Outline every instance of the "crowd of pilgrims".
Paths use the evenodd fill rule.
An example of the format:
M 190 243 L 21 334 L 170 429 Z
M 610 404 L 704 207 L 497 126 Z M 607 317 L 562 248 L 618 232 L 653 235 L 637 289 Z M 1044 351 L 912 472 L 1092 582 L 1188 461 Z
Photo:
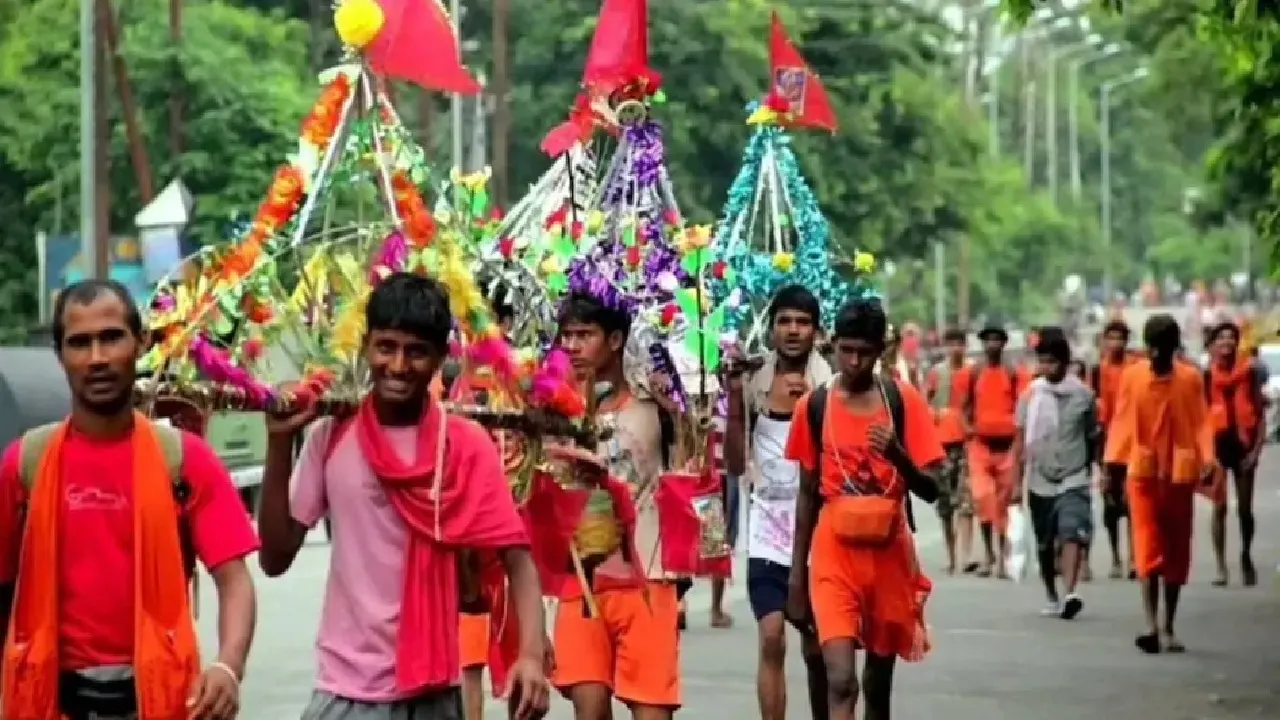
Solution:
M 146 419 L 131 407 L 136 363 L 145 344 L 139 309 L 122 285 L 108 281 L 82 281 L 58 295 L 53 335 L 74 403 L 66 420 L 30 431 L 6 450 L 0 465 L 0 599 L 8 618 L 0 683 L 0 713 L 11 720 L 219 720 L 260 714 L 239 702 L 255 625 L 255 589 L 245 560 L 253 553 L 269 578 L 287 575 L 311 529 L 324 520 L 332 530 L 328 577 L 315 645 L 316 677 L 303 720 L 480 720 L 486 668 L 514 718 L 540 717 L 559 693 L 580 720 L 610 719 L 615 698 L 641 720 L 670 718 L 681 708 L 680 635 L 689 580 L 654 563 L 663 533 L 651 495 L 670 458 L 663 429 L 670 378 L 652 377 L 646 394 L 628 385 L 622 360 L 632 318 L 587 296 L 571 296 L 560 308 L 557 340 L 581 377 L 610 383 L 598 410 L 617 430 L 593 452 L 548 440 L 546 453 L 599 483 L 587 506 L 632 507 L 619 548 L 583 573 L 544 577 L 490 432 L 443 409 L 432 390 L 448 351 L 452 320 L 442 287 L 428 278 L 396 273 L 377 286 L 369 299 L 363 350 L 372 385 L 353 418 L 320 417 L 308 404 L 267 418 L 268 445 L 256 530 L 225 468 L 199 435 Z M 759 631 L 758 694 L 761 718 L 783 718 L 787 704 L 784 665 L 788 625 L 799 631 L 813 717 L 888 719 L 895 663 L 925 659 L 931 648 L 925 609 L 933 586 L 914 544 L 911 494 L 935 507 L 947 540 L 946 572 L 1007 579 L 1010 514 L 1024 512 L 1032 521 L 1048 614 L 1070 620 L 1082 612 L 1093 537 L 1095 484 L 1099 486 L 1113 577 L 1131 576 L 1141 591 L 1135 646 L 1145 653 L 1181 652 L 1175 613 L 1189 571 L 1194 496 L 1212 498 L 1219 585 L 1230 581 L 1224 552 L 1228 474 L 1238 494 L 1241 580 L 1254 585 L 1252 482 L 1266 433 L 1261 389 L 1252 362 L 1239 354 L 1240 329 L 1227 323 L 1209 332 L 1212 361 L 1205 371 L 1184 360 L 1179 327 L 1170 316 L 1152 316 L 1135 344 L 1122 321 L 1106 325 L 1096 366 L 1079 364 L 1063 331 L 1040 328 L 1028 363 L 1006 358 L 1007 333 L 995 325 L 980 329 L 981 357 L 971 362 L 966 331 L 950 330 L 940 362 L 918 370 L 899 361 L 897 335 L 878 300 L 854 300 L 821 329 L 819 301 L 802 286 L 781 288 L 767 308 L 769 349 L 763 358 L 729 357 L 720 380 L 728 401 L 716 441 L 731 526 L 736 526 L 738 490 L 748 505 L 741 539 L 748 559 L 744 584 Z M 210 573 L 218 595 L 217 654 L 201 657 L 187 590 L 195 561 Z M 722 578 L 713 589 L 712 625 L 729 627 Z M 459 573 L 459 553 L 478 569 Z

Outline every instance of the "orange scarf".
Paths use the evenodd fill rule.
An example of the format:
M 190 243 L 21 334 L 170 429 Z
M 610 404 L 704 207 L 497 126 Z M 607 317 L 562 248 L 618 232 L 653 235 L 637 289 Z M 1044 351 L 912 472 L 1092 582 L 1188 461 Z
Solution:
M 190 608 L 175 506 L 163 453 L 150 421 L 136 412 L 131 440 L 133 449 L 134 571 L 135 636 L 134 663 L 140 720 L 185 720 L 189 692 L 200 668 L 197 638 Z M 69 428 L 65 422 L 54 433 L 41 460 L 28 504 L 16 591 L 3 658 L 3 672 L 0 676 L 0 704 L 6 717 L 39 720 L 58 720 L 59 645 L 58 564 L 62 511 L 61 451 Z
M 1258 411 L 1254 404 L 1253 384 L 1256 378 L 1251 362 L 1238 359 L 1229 371 L 1216 364 L 1212 363 L 1209 373 L 1209 402 L 1215 431 L 1224 432 L 1231 428 L 1233 419 L 1237 434 L 1246 446 L 1251 445 L 1258 422 Z

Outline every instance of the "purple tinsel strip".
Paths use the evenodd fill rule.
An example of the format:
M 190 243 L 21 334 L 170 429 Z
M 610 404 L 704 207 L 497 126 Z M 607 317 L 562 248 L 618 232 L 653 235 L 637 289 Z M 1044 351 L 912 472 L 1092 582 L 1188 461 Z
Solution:
M 620 205 L 634 207 L 639 204 L 646 195 L 651 195 L 657 192 L 661 166 L 666 159 L 661 126 L 651 120 L 625 127 L 623 148 L 630 156 L 630 162 L 623 165 L 627 172 L 620 172 L 613 176 L 604 196 L 606 209 L 615 209 Z

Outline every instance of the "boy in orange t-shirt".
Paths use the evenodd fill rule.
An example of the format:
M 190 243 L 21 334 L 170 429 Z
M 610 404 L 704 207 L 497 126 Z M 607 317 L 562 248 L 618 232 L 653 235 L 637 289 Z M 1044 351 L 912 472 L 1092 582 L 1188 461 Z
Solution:
M 911 384 L 875 374 L 874 367 L 883 350 L 887 320 L 879 301 L 857 300 L 842 309 L 833 328 L 839 378 L 807 394 L 796 406 L 785 455 L 799 464 L 801 472 L 787 609 L 788 619 L 801 628 L 816 631 L 827 671 L 830 717 L 852 718 L 860 690 L 856 669 L 857 649 L 867 650 L 862 683 L 866 688 L 866 715 L 870 718 L 889 718 L 893 669 L 897 659 L 921 660 L 929 648 L 922 612 L 931 584 L 921 571 L 912 538 L 906 496 L 908 489 L 929 503 L 936 500 L 944 453 L 936 434 L 927 401 Z M 816 431 L 809 418 L 811 402 L 820 404 L 822 429 Z M 893 415 L 899 410 L 902 438 L 895 435 Z

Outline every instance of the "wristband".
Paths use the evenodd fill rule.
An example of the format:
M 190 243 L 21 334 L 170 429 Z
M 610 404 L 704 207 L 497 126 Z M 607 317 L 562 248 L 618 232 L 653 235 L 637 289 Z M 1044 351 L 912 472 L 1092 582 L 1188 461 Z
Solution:
M 225 663 L 217 660 L 209 665 L 209 669 L 216 669 L 221 671 L 227 675 L 232 680 L 236 690 L 238 693 L 240 686 L 240 678 L 232 667 Z

